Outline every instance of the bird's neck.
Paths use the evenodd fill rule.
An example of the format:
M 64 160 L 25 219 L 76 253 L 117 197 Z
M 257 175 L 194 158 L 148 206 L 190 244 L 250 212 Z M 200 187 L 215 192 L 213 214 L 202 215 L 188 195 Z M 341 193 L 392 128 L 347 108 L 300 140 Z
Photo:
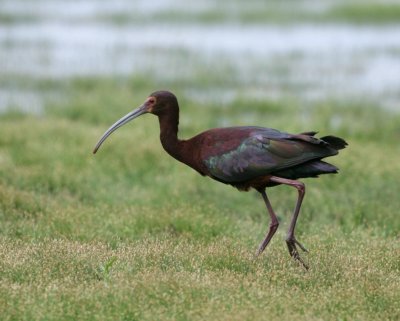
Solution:
M 205 172 L 202 164 L 199 164 L 197 157 L 195 156 L 198 151 L 196 145 L 190 140 L 182 140 L 178 139 L 179 112 L 179 108 L 175 111 L 167 114 L 163 114 L 159 115 L 160 131 L 160 138 L 163 148 L 173 157 L 179 161 L 189 166 L 204 176 Z
M 179 109 L 174 112 L 172 112 L 165 114 L 159 115 L 160 131 L 160 138 L 163 148 L 173 157 L 180 161 L 183 161 L 184 145 L 183 141 L 179 140 L 178 137 L 179 113 Z

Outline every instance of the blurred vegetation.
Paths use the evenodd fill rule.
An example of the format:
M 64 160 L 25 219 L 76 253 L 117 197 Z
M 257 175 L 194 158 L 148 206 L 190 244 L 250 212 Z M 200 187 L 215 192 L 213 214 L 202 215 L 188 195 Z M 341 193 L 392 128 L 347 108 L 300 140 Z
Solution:
M 357 3 L 351 2 L 332 8 L 328 14 L 327 18 L 335 19 L 340 21 L 341 20 L 353 23 L 398 23 L 400 20 L 400 3 L 396 2 L 387 2 L 389 3 L 381 2 L 370 3 L 361 1 Z
M 213 23 L 230 22 L 248 23 L 295 24 L 303 22 L 326 23 L 338 22 L 359 23 L 369 24 L 373 23 L 386 24 L 398 23 L 400 19 L 400 3 L 396 2 L 368 1 L 329 1 L 325 2 L 305 1 L 255 1 L 249 2 L 247 6 L 238 5 L 236 1 L 220 1 L 199 10 L 190 11 L 183 15 L 181 11 L 177 10 L 172 10 L 161 12 L 157 12 L 149 16 L 143 17 L 133 12 L 103 14 L 95 18 L 101 20 L 115 24 L 128 24 L 134 21 L 181 22 Z M 296 6 L 296 10 L 291 10 L 292 6 Z
M 195 10 L 180 8 L 174 7 L 161 11 L 149 11 L 144 13 L 140 11 L 112 11 L 95 15 L 92 19 L 106 22 L 116 25 L 130 24 L 134 22 L 151 22 L 164 23 L 168 22 L 179 23 L 185 22 L 210 24 L 215 23 L 227 22 L 252 23 L 287 23 L 291 24 L 302 22 L 330 23 L 335 22 L 362 23 L 370 24 L 375 23 L 390 24 L 399 22 L 400 16 L 400 4 L 396 1 L 382 1 L 378 0 L 326 1 L 321 2 L 306 0 L 267 1 L 254 0 L 247 2 L 244 7 L 240 0 L 229 1 L 208 2 L 202 6 L 194 5 Z M 44 15 L 51 20 L 52 16 L 45 12 L 6 12 L 0 13 L 0 24 L 6 24 L 40 21 Z M 72 18 L 63 18 L 79 22 L 89 22 L 85 15 Z M 296 10 L 291 9 L 296 5 Z

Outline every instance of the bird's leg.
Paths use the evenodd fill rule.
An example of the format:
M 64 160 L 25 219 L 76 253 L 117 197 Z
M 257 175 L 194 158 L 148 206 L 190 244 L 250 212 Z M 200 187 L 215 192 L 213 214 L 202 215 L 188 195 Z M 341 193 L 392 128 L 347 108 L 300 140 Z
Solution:
M 301 205 L 305 194 L 305 186 L 302 182 L 273 176 L 269 179 L 274 182 L 291 186 L 295 187 L 298 191 L 298 197 L 296 205 L 293 214 L 287 234 L 286 241 L 290 255 L 295 259 L 299 261 L 307 270 L 309 268 L 302 259 L 299 254 L 296 245 L 302 249 L 303 251 L 308 252 L 304 246 L 299 242 L 295 239 L 294 233 L 295 227 L 300 210 Z
M 263 198 L 269 213 L 271 220 L 268 233 L 263 241 L 260 245 L 258 250 L 255 256 L 259 256 L 264 250 L 272 238 L 276 231 L 279 225 L 278 219 L 277 218 L 273 210 L 270 202 L 264 189 L 261 190 L 259 190 L 259 191 Z

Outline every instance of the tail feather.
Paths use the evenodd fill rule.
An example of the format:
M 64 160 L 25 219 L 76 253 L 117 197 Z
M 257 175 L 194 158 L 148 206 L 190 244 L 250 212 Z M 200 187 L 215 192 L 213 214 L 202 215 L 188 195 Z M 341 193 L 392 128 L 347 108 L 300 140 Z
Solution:
M 320 139 L 327 143 L 332 147 L 337 150 L 343 149 L 348 145 L 346 141 L 344 139 L 334 136 L 328 135 L 330 136 L 325 136 L 321 138 Z
M 321 160 L 316 160 L 318 161 L 312 161 L 305 165 L 307 165 L 308 166 L 317 172 L 317 171 L 321 173 L 318 174 L 338 173 L 338 168 L 335 166 L 329 163 L 325 162 Z

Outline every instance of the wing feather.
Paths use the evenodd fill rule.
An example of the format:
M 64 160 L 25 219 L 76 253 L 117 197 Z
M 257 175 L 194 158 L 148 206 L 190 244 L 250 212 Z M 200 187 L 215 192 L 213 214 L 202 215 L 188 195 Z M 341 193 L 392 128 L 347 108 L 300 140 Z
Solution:
M 327 156 L 335 155 L 337 151 L 329 146 L 324 142 L 316 138 L 306 134 L 292 135 L 274 130 L 265 130 L 259 129 L 248 133 L 250 134 L 232 149 L 206 158 L 204 162 L 211 176 L 228 183 L 245 181 L 263 175 L 267 175 L 277 171 L 289 168 L 314 159 L 320 159 Z

